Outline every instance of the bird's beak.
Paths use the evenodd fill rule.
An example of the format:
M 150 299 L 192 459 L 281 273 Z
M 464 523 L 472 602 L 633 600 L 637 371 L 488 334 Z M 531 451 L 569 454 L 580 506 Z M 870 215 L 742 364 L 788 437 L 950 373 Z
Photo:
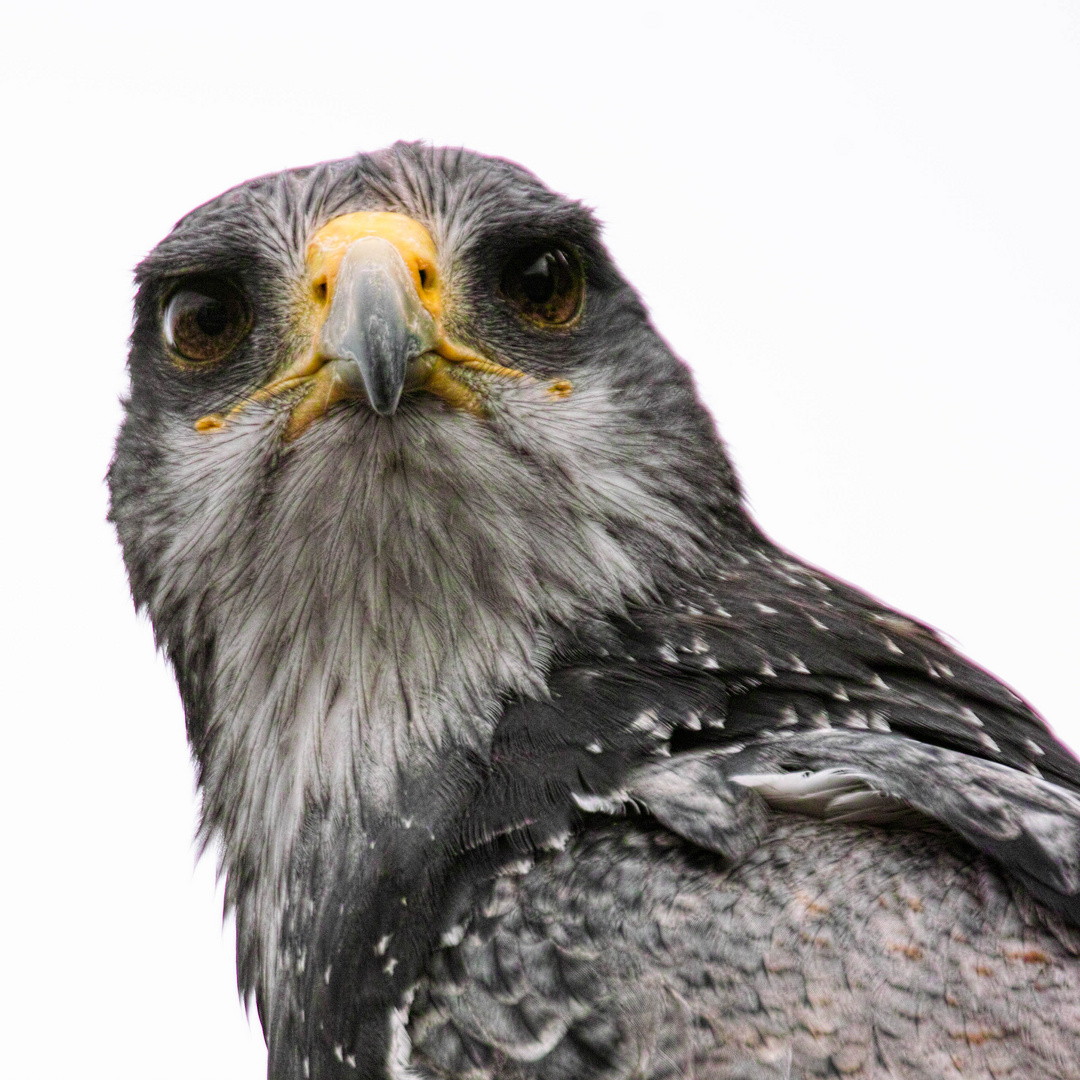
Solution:
M 425 227 L 406 215 L 386 212 L 359 212 L 336 217 L 316 233 L 307 247 L 304 320 L 312 327 L 313 346 L 299 360 L 224 416 L 215 413 L 196 422 L 197 431 L 215 431 L 250 403 L 290 395 L 295 399 L 284 436 L 292 440 L 342 399 L 360 399 L 381 416 L 393 415 L 404 391 L 425 390 L 440 396 L 453 406 L 482 414 L 481 384 L 485 378 L 522 378 L 524 373 L 498 365 L 450 338 L 443 325 L 443 298 L 434 242 Z
M 393 415 L 405 385 L 407 371 L 426 353 L 436 349 L 440 338 L 434 319 L 422 303 L 400 251 L 393 243 L 377 234 L 355 240 L 346 248 L 333 279 L 332 298 L 318 339 L 317 356 L 335 367 L 335 376 L 357 395 L 363 394 L 374 411 L 385 416 Z

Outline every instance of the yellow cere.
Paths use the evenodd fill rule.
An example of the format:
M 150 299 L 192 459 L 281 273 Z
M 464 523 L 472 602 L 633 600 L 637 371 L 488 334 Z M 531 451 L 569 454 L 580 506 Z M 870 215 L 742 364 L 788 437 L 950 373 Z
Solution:
M 306 260 L 314 291 L 319 300 L 331 301 L 338 271 L 345 252 L 357 240 L 369 237 L 379 237 L 392 243 L 401 255 L 413 278 L 413 282 L 421 302 L 438 325 L 441 318 L 441 295 L 436 278 L 436 249 L 428 230 L 421 224 L 406 215 L 393 212 L 365 212 L 346 214 L 333 219 L 316 233 L 308 246 Z

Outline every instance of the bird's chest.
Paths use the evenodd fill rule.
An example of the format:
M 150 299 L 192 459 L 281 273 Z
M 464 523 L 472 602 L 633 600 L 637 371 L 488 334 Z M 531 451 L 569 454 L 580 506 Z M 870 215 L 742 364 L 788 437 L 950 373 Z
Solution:
M 341 596 L 314 575 L 278 582 L 261 592 L 274 598 L 266 603 L 243 596 L 222 604 L 214 642 L 214 710 L 203 763 L 204 802 L 208 822 L 223 838 L 229 864 L 254 882 L 256 891 L 276 897 L 284 887 L 298 841 L 314 817 L 330 830 L 349 820 L 360 832 L 408 821 L 429 808 L 425 791 L 412 794 L 416 779 L 438 771 L 440 762 L 466 748 L 482 755 L 489 744 L 500 694 L 533 690 L 541 684 L 548 644 L 511 607 L 498 614 L 433 588 L 422 596 L 396 579 L 373 581 L 370 567 Z

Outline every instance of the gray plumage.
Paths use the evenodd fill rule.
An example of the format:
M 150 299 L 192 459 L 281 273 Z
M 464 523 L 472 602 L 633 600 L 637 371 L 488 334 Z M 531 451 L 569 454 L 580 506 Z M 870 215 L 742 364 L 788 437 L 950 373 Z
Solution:
M 401 143 L 387 151 L 250 181 L 186 216 L 140 267 L 127 411 L 110 474 L 112 509 L 138 606 L 146 608 L 178 678 L 202 788 L 204 834 L 219 838 L 237 924 L 239 986 L 256 998 L 269 1045 L 271 1077 L 522 1077 L 1075 1076 L 1080 1040 L 1080 767 L 1022 701 L 919 624 L 792 558 L 761 534 L 744 510 L 738 483 L 683 365 L 670 353 L 603 248 L 590 215 L 509 162 Z M 335 323 L 346 304 L 317 274 L 317 239 L 349 215 L 389 212 L 420 223 L 434 250 L 395 335 Z M 303 366 L 312 354 L 350 389 L 313 406 L 322 384 Z M 381 238 L 371 282 L 408 280 Z M 201 303 L 196 346 L 177 344 L 172 321 Z M 318 352 L 359 333 L 372 358 Z M 437 287 L 430 320 L 416 300 Z

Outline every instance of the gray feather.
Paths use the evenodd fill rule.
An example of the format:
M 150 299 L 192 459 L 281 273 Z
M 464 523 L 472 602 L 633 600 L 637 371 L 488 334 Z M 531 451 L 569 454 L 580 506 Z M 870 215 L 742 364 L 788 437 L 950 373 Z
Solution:
M 200 780 L 204 838 L 220 840 L 228 903 L 236 908 L 240 989 L 255 995 L 269 1043 L 271 1080 L 446 1077 L 511 1080 L 986 1076 L 1075 1077 L 1080 1056 L 1080 766 L 1022 700 L 921 625 L 789 556 L 761 534 L 743 506 L 740 485 L 686 369 L 651 326 L 642 303 L 611 262 L 592 215 L 511 162 L 400 143 L 386 151 L 251 180 L 188 214 L 141 265 L 130 364 L 132 389 L 109 478 L 112 509 L 133 592 L 176 672 Z M 435 248 L 445 324 L 456 340 L 524 378 L 489 380 L 479 411 L 419 390 L 379 416 L 359 400 L 340 400 L 297 438 L 286 438 L 293 398 L 258 393 L 311 351 L 314 310 L 304 254 L 316 230 L 356 211 L 393 211 L 424 227 Z M 210 363 L 179 363 L 161 321 L 179 283 L 219 277 L 248 312 L 234 350 Z M 581 267 L 580 307 L 569 322 L 547 325 L 502 286 L 506 269 L 543 250 Z

